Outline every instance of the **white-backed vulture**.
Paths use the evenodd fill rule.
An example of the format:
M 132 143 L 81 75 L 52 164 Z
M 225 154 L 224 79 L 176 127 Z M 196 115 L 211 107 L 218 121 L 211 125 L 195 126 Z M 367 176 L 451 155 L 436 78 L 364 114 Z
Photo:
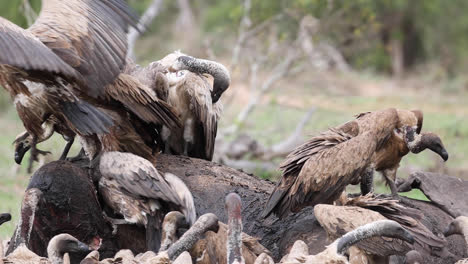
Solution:
M 175 108 L 182 122 L 183 128 L 179 129 L 170 129 L 165 127 L 162 133 L 166 146 L 165 153 L 182 154 L 187 156 L 211 160 L 213 155 L 218 122 L 222 109 L 222 104 L 213 98 L 213 91 L 217 90 L 218 92 L 226 90 L 230 84 L 230 78 L 229 73 L 225 67 L 217 62 L 200 59 L 187 56 L 179 52 L 174 52 L 159 61 L 151 63 L 148 67 L 155 68 L 159 66 L 167 69 L 166 77 L 169 84 L 166 102 Z M 202 74 L 210 74 L 214 79 L 212 87 L 207 78 Z M 161 91 L 159 93 L 165 94 L 167 92 Z
M 416 133 L 419 129 L 417 125 L 423 123 L 414 118 L 416 129 L 413 124 L 405 125 L 406 112 L 391 108 L 359 115 L 357 119 L 321 133 L 300 146 L 290 153 L 280 167 L 283 173 L 281 178 L 270 197 L 263 214 L 263 218 L 274 212 L 279 217 L 283 217 L 290 212 L 299 212 L 303 207 L 323 203 L 331 203 L 338 198 L 348 184 L 367 183 L 361 185 L 364 190 L 372 178 L 374 169 L 385 161 L 390 160 L 396 160 L 397 166 L 401 156 L 398 148 L 394 148 L 394 144 L 402 144 L 411 148 L 428 147 L 432 144 L 441 147 L 440 153 L 446 153 L 439 138 L 430 133 L 423 137 L 429 140 L 421 140 L 422 136 Z M 380 157 L 386 157 L 383 161 Z
M 448 158 L 448 154 L 443 145 L 442 141 L 436 134 L 429 132 L 421 133 L 423 122 L 423 113 L 419 110 L 407 110 L 397 109 L 399 122 L 398 121 L 397 129 L 376 152 L 373 158 L 374 165 L 362 176 L 361 187 L 362 193 L 366 194 L 372 190 L 373 170 L 381 172 L 390 188 L 393 196 L 397 197 L 397 190 L 394 182 L 396 178 L 396 173 L 401 159 L 411 151 L 413 153 L 418 153 L 428 148 L 441 156 L 445 162 Z M 366 131 L 372 127 L 373 112 L 359 114 L 355 120 L 346 123 L 336 128 L 352 135 L 357 135 Z M 404 133 L 411 138 L 404 138 L 399 130 L 409 128 L 411 131 Z
M 47 264 L 60 264 L 64 263 L 64 254 L 69 253 L 86 253 L 91 251 L 91 248 L 74 237 L 68 234 L 60 234 L 55 236 L 49 241 L 47 249 L 48 258 L 41 257 L 36 254 L 27 248 L 25 244 L 18 246 L 13 252 L 3 259 L 5 264 L 9 263 L 36 264 Z
M 34 141 L 42 132 L 41 124 L 51 115 L 70 126 L 78 134 L 85 135 L 106 133 L 112 122 L 110 118 L 82 99 L 83 95 L 94 97 L 102 94 L 105 86 L 114 82 L 124 65 L 127 49 L 126 36 L 129 26 L 136 24 L 136 20 L 126 3 L 122 0 L 104 1 L 76 1 L 43 0 L 41 12 L 38 18 L 32 26 L 25 30 L 0 17 L 0 82 L 9 92 L 26 129 L 33 137 Z M 33 141 L 32 157 L 37 155 Z
M 192 195 L 187 187 L 177 176 L 167 173 L 163 176 L 159 174 L 155 167 L 149 161 L 145 159 L 130 153 L 112 152 L 103 152 L 92 162 L 101 176 L 99 180 L 99 191 L 106 205 L 110 207 L 114 212 L 124 217 L 125 222 L 132 223 L 145 226 L 147 233 L 147 245 L 151 250 L 158 251 L 161 237 L 160 231 L 163 218 L 166 212 L 177 210 L 183 212 L 188 222 L 192 224 L 195 220 L 196 216 L 195 208 Z
M 26 31 L 7 21 L 0 20 L 5 38 L 0 38 L 1 44 L 0 61 L 2 76 L 0 80 L 15 98 L 15 104 L 28 132 L 32 135 L 32 158 L 38 154 L 35 148 L 37 138 L 43 134 L 41 124 L 53 113 L 60 123 L 66 123 L 75 134 L 86 137 L 81 143 L 89 144 L 88 149 L 96 148 L 99 152 L 100 148 L 93 145 L 101 145 L 95 134 L 106 134 L 113 123 L 111 118 L 100 110 L 96 109 L 92 104 L 115 111 L 125 110 L 130 117 L 144 123 L 145 134 L 157 133 L 154 126 L 163 125 L 172 128 L 180 128 L 180 121 L 170 106 L 158 98 L 151 89 L 123 71 L 126 61 L 128 27 L 136 25 L 136 20 L 127 4 L 122 0 L 103 1 L 99 0 L 82 1 L 74 0 L 69 1 L 43 0 L 41 13 L 35 23 Z
M 296 241 L 295 246 L 302 248 L 301 250 L 295 250 L 294 245 L 291 250 L 294 256 L 286 255 L 280 263 L 297 264 L 302 263 L 311 264 L 315 263 L 328 264 L 346 264 L 350 263 L 348 259 L 345 256 L 346 251 L 355 244 L 365 239 L 384 236 L 384 237 L 397 238 L 404 240 L 410 243 L 414 242 L 414 238 L 404 229 L 399 224 L 394 221 L 388 220 L 380 220 L 359 227 L 347 233 L 333 242 L 323 251 L 315 255 L 304 255 L 308 250 L 304 242 L 300 241 Z
M 442 249 L 445 245 L 445 241 L 435 235 L 423 225 L 420 222 L 422 215 L 420 211 L 400 205 L 396 200 L 380 199 L 367 195 L 351 199 L 346 206 L 338 206 L 319 204 L 314 207 L 314 214 L 321 225 L 332 240 L 339 238 L 347 232 L 355 229 L 360 226 L 377 221 L 390 219 L 397 222 L 414 237 L 415 241 L 414 245 L 398 239 L 392 239 L 377 237 L 364 240 L 360 242 L 350 249 L 349 256 L 350 263 L 362 264 L 379 263 L 389 263 L 389 255 L 404 255 L 413 249 L 423 252 L 430 256 L 432 248 L 437 248 Z
M 187 260 L 187 250 L 191 248 L 198 240 L 200 240 L 204 233 L 210 230 L 215 231 L 218 229 L 218 220 L 217 216 L 211 213 L 200 216 L 194 224 L 175 242 L 166 250 L 156 253 L 149 251 L 133 256 L 133 253 L 129 250 L 121 250 L 112 258 L 106 259 L 102 261 L 99 261 L 99 253 L 96 251 L 91 252 L 86 258 L 81 261 L 81 264 L 95 264 L 104 263 L 108 264 L 113 263 L 120 263 L 124 264 L 129 263 L 154 264 L 186 263 L 191 263 L 191 259 Z
M 450 236 L 455 234 L 462 235 L 464 238 L 467 251 L 468 251 L 468 217 L 466 216 L 458 216 L 457 218 L 452 221 L 444 232 L 444 236 Z M 468 258 L 464 258 L 456 262 L 455 264 L 467 264 L 468 262 Z

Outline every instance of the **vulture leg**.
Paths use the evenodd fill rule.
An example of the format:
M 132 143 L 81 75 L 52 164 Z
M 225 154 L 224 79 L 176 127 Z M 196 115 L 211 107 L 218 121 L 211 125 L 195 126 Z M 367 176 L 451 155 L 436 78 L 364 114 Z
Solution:
M 394 199 L 399 199 L 398 190 L 394 181 L 395 181 L 396 177 L 396 173 L 397 169 L 395 168 L 391 169 L 387 169 L 382 171 L 382 175 L 383 175 L 386 181 L 386 184 L 390 187 L 391 191 L 391 193 Z
M 32 166 L 34 162 L 34 161 L 38 161 L 38 155 L 44 155 L 51 154 L 51 152 L 49 151 L 44 151 L 37 149 L 37 136 L 33 136 L 31 142 L 31 147 L 29 163 L 27 170 L 28 174 L 32 172 Z
M 364 173 L 361 177 L 360 187 L 362 195 L 365 195 L 373 191 L 373 178 L 374 170 L 372 167 L 368 167 L 364 172 Z
M 69 152 L 74 142 L 74 138 L 73 137 L 69 140 L 68 140 L 66 145 L 61 155 L 59 160 L 64 160 L 66 159 Z
M 185 156 L 189 156 L 189 151 L 191 148 L 194 142 L 194 131 L 193 122 L 192 118 L 188 118 L 185 123 L 183 136 L 184 140 L 184 154 Z
M 148 251 L 152 251 L 156 253 L 158 253 L 161 246 L 161 239 L 162 235 L 161 231 L 162 223 L 164 216 L 162 212 L 158 210 L 156 210 L 153 214 L 149 215 L 147 215 L 147 220 L 148 220 L 146 228 L 146 241 L 147 249 Z

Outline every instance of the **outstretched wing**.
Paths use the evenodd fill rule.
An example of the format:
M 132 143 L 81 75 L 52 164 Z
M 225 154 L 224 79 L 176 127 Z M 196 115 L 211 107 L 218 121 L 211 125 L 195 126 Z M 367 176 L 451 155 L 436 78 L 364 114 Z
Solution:
M 42 72 L 60 75 L 66 79 L 71 80 L 79 80 L 81 75 L 56 55 L 32 34 L 18 26 L 5 19 L 0 16 L 0 65 L 7 65 L 25 71 L 31 71 Z
M 85 94 L 95 97 L 103 95 L 105 85 L 112 83 L 124 67 L 127 53 L 127 34 L 129 27 L 136 25 L 137 21 L 131 10 L 124 0 L 43 0 L 41 13 L 37 20 L 28 30 L 63 60 L 79 72 L 85 77 L 86 87 Z

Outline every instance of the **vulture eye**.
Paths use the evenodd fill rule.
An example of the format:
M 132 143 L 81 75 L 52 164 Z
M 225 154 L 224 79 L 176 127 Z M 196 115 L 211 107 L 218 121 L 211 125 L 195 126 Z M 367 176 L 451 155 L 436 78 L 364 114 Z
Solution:
M 177 77 L 182 77 L 184 74 L 184 72 L 182 71 L 178 71 L 176 74 Z

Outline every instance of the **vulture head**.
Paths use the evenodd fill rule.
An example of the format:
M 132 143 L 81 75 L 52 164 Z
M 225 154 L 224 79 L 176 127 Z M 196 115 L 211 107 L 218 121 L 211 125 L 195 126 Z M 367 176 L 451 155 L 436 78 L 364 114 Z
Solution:
M 53 237 L 49 242 L 47 249 L 47 253 L 50 260 L 54 263 L 60 263 L 65 253 L 82 253 L 86 254 L 90 252 L 91 248 L 74 237 L 68 234 L 60 234 Z
M 11 220 L 11 214 L 7 213 L 4 213 L 0 214 L 0 225 L 2 225 L 2 224 Z
M 160 61 L 161 64 L 169 67 L 170 71 L 176 71 L 174 72 L 185 70 L 195 73 L 202 74 L 208 74 L 212 76 L 214 80 L 213 83 L 213 89 L 211 92 L 211 98 L 213 104 L 217 102 L 225 90 L 230 86 L 231 78 L 229 72 L 225 66 L 217 62 L 188 56 L 178 51 L 176 51 L 168 55 Z
M 415 240 L 413 236 L 399 224 L 397 222 L 390 220 L 380 220 L 361 226 L 354 230 L 346 234 L 338 240 L 337 251 L 339 254 L 343 255 L 349 247 L 362 240 L 365 239 L 376 236 L 382 236 L 401 239 L 409 243 L 413 244 Z
M 444 232 L 444 236 L 446 236 L 446 237 L 451 235 L 458 234 L 463 235 L 464 233 L 463 234 L 464 229 L 468 229 L 468 217 L 464 216 L 460 216 L 458 217 L 452 221 Z
M 20 165 L 22 161 L 24 156 L 31 147 L 31 140 L 32 138 L 29 133 L 25 131 L 17 136 L 13 144 L 14 144 L 15 153 L 14 156 L 15 162 Z
M 444 146 L 439 136 L 434 133 L 429 132 L 418 134 L 413 127 L 406 127 L 404 132 L 405 136 L 405 142 L 407 143 L 408 147 L 411 152 L 416 154 L 421 152 L 426 149 L 429 149 L 436 153 L 440 155 L 440 156 L 444 161 L 448 160 L 449 155 Z

